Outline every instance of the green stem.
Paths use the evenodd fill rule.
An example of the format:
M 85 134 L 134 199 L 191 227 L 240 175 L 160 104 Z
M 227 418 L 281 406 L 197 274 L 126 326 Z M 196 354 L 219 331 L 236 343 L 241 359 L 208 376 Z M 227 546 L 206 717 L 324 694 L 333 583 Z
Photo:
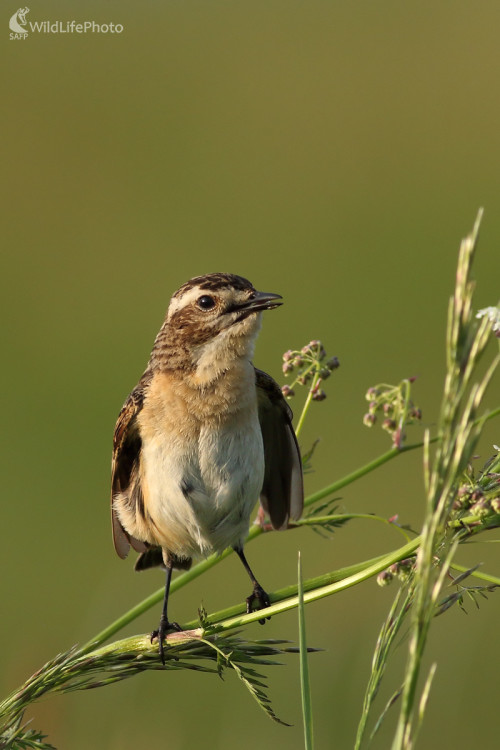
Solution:
M 482 421 L 486 422 L 487 421 L 495 417 L 500 415 L 500 406 L 495 409 L 489 412 L 483 417 L 476 420 L 475 420 L 473 424 L 475 425 Z
M 299 551 L 298 558 L 298 609 L 299 631 L 300 667 L 300 679 L 304 733 L 305 750 L 313 750 L 313 730 L 312 707 L 309 674 L 305 615 L 305 611 L 303 593 L 303 585 L 301 559 Z
M 321 599 L 356 585 L 376 575 L 393 564 L 414 554 L 422 539 L 418 537 L 396 550 L 360 563 L 330 572 L 307 580 L 303 583 L 304 595 L 304 603 Z M 208 621 L 213 624 L 209 632 L 219 632 L 242 626 L 257 621 L 262 618 L 262 611 L 256 611 L 249 614 L 244 614 L 244 605 L 240 604 L 212 614 L 208 616 Z M 266 615 L 272 615 L 287 611 L 298 606 L 297 584 L 292 584 L 270 594 L 271 606 L 266 609 Z M 198 625 L 197 620 L 185 624 L 186 629 L 192 629 Z
M 304 506 L 306 507 L 338 491 L 386 463 L 401 454 L 422 447 L 423 441 L 399 448 L 393 447 L 382 455 L 362 466 L 333 483 L 310 495 L 304 500 Z M 437 436 L 430 441 L 433 442 L 439 439 Z
M 298 439 L 300 433 L 312 400 L 313 392 L 319 378 L 319 374 L 317 370 L 315 370 L 312 381 L 311 386 L 309 389 L 301 414 L 296 427 L 295 432 Z

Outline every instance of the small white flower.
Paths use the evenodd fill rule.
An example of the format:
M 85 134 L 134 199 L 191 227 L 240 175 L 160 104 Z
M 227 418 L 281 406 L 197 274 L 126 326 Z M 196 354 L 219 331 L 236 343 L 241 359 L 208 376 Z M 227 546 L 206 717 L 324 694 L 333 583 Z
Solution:
M 492 306 L 479 310 L 475 318 L 481 318 L 486 316 L 492 324 L 492 328 L 493 332 L 497 334 L 500 333 L 500 307 L 494 307 Z

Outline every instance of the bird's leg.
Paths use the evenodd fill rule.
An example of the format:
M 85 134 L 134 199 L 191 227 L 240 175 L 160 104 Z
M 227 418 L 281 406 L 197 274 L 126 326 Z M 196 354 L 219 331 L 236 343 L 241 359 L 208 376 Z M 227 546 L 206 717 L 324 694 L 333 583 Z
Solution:
M 163 640 L 168 632 L 172 630 L 180 631 L 183 629 L 175 622 L 169 622 L 167 614 L 168 602 L 171 578 L 172 574 L 172 562 L 168 561 L 166 564 L 166 575 L 164 596 L 162 612 L 158 629 L 153 631 L 151 634 L 151 643 L 156 636 L 158 638 L 159 652 L 162 663 L 165 666 L 165 660 Z
M 255 577 L 247 561 L 242 548 L 238 547 L 234 548 L 246 570 L 253 584 L 253 592 L 246 600 L 247 613 L 251 613 L 253 610 L 253 605 L 256 600 L 258 603 L 258 609 L 262 609 L 270 606 L 271 603 L 268 595 L 258 582 Z M 259 624 L 265 624 L 265 620 L 270 618 L 270 617 L 259 619 Z

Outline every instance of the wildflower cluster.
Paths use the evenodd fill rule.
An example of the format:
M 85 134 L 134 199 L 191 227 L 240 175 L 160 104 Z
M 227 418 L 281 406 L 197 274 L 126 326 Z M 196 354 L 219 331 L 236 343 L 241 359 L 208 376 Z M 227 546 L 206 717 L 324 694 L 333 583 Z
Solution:
M 287 398 L 292 398 L 295 394 L 294 390 L 295 385 L 306 385 L 310 383 L 310 393 L 312 400 L 321 401 L 326 398 L 326 394 L 320 386 L 321 382 L 327 379 L 335 369 L 339 368 L 339 361 L 336 356 L 326 359 L 326 352 L 320 340 L 312 340 L 300 350 L 289 350 L 284 353 L 282 369 L 284 374 L 287 375 L 297 370 L 297 374 L 294 380 L 290 385 L 286 384 L 282 388 L 283 395 Z
M 492 306 L 479 310 L 475 317 L 477 318 L 487 317 L 492 325 L 492 330 L 496 337 L 500 339 L 500 305 L 496 307 Z
M 463 475 L 461 484 L 458 489 L 451 514 L 452 524 L 470 532 L 479 530 L 483 527 L 491 528 L 500 526 L 500 450 L 498 446 L 494 446 L 497 453 L 489 459 L 481 471 L 476 476 L 470 463 Z
M 398 578 L 401 582 L 405 583 L 409 581 L 414 569 L 416 561 L 416 557 L 410 557 L 412 558 L 407 558 L 393 564 L 387 569 L 378 574 L 377 579 L 377 583 L 382 587 L 386 586 L 392 582 L 394 578 Z
M 396 447 L 401 447 L 404 437 L 404 426 L 421 420 L 422 415 L 420 409 L 414 406 L 410 398 L 411 385 L 416 378 L 412 377 L 404 380 L 396 386 L 381 384 L 369 388 L 365 396 L 369 404 L 368 412 L 363 416 L 363 421 L 366 426 L 370 427 L 376 423 L 378 413 L 383 414 L 382 428 L 390 434 Z

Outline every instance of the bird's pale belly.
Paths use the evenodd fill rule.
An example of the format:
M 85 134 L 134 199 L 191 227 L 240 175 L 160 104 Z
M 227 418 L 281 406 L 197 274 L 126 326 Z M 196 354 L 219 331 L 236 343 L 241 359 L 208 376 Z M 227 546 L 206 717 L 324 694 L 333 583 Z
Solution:
M 189 441 L 167 441 L 159 437 L 143 444 L 142 469 L 145 507 L 153 522 L 155 538 L 151 540 L 179 557 L 189 557 L 223 551 L 226 547 L 242 544 L 248 532 L 250 515 L 262 488 L 264 472 L 264 458 L 262 436 L 257 417 L 238 430 L 202 428 L 197 438 Z

